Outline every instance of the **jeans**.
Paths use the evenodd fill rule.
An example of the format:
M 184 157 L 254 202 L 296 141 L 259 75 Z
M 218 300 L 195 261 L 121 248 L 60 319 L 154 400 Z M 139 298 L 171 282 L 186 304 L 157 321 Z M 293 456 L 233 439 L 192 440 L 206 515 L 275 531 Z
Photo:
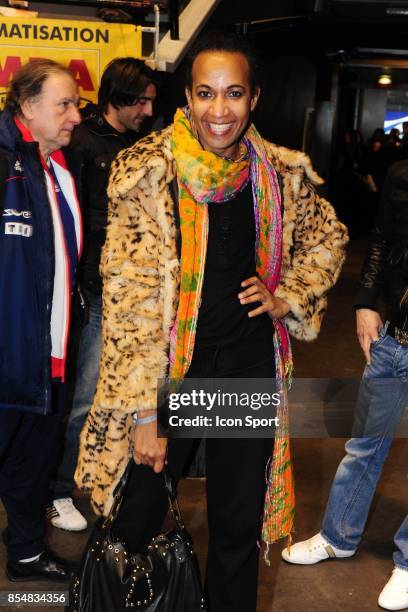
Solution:
M 333 546 L 345 550 L 355 550 L 360 542 L 376 487 L 396 429 L 403 416 L 408 400 L 408 346 L 402 346 L 386 333 L 387 324 L 385 324 L 379 339 L 371 345 L 371 364 L 366 366 L 360 386 L 355 412 L 352 437 L 345 445 L 346 455 L 339 466 L 334 480 L 325 514 L 321 533 Z M 395 566 L 408 571 L 408 514 L 393 539 L 398 550 L 394 554 Z
M 63 455 L 57 473 L 53 494 L 53 499 L 59 499 L 71 496 L 75 485 L 73 478 L 77 462 L 79 449 L 79 437 L 93 400 L 99 375 L 99 364 L 101 356 L 102 340 L 101 320 L 102 316 L 102 297 L 98 295 L 87 293 L 87 299 L 89 307 L 89 321 L 82 331 L 79 341 L 75 387 L 70 414 L 67 422 L 65 434 Z

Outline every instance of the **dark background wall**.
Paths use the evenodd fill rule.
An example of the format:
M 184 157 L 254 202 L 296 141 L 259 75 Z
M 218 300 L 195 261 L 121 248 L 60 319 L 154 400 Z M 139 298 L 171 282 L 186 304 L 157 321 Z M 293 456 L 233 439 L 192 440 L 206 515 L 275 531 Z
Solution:
M 254 116 L 255 122 L 266 138 L 293 148 L 301 148 L 303 140 L 305 123 L 308 109 L 313 109 L 315 105 L 316 69 L 313 60 L 307 53 L 294 52 L 289 54 L 287 49 L 278 54 L 274 49 L 269 50 L 264 47 L 260 53 L 262 53 L 262 68 L 261 72 L 262 94 Z
M 386 110 L 387 100 L 387 91 L 370 88 L 366 88 L 362 90 L 360 108 L 361 109 L 359 121 L 360 129 L 364 140 L 370 138 L 375 129 L 382 125 Z

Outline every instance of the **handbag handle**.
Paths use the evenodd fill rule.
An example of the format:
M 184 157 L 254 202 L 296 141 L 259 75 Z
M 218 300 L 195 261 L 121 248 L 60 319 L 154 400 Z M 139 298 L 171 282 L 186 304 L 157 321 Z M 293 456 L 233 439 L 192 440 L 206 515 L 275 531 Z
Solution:
M 174 478 L 166 465 L 163 470 L 163 474 L 165 485 L 167 491 L 169 503 L 169 507 L 173 518 L 181 529 L 184 529 L 184 525 L 178 504 L 177 497 L 177 486 Z
M 104 528 L 111 528 L 118 515 L 123 499 L 131 468 L 134 462 L 133 458 L 131 458 L 128 463 L 120 479 L 113 492 L 114 501 L 108 515 L 103 524 Z M 181 515 L 177 500 L 177 486 L 175 480 L 167 466 L 164 466 L 163 473 L 164 482 L 169 502 L 169 507 L 174 520 L 176 521 L 180 528 L 184 529 L 184 524 Z
M 133 458 L 131 458 L 128 463 L 120 479 L 113 492 L 113 503 L 111 507 L 110 511 L 108 515 L 103 523 L 103 528 L 111 528 L 118 515 L 123 499 L 125 490 L 129 475 L 133 462 Z

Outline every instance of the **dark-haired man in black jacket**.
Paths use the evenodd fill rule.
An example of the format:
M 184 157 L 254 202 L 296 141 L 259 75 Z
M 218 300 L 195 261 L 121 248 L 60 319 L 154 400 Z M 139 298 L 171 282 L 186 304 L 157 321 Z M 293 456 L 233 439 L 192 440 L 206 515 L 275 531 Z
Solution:
M 80 273 L 81 287 L 89 307 L 89 321 L 80 334 L 74 397 L 65 435 L 64 450 L 53 493 L 53 501 L 46 513 L 54 526 L 71 531 L 79 531 L 87 527 L 87 521 L 75 507 L 72 500 L 73 476 L 77 460 L 79 435 L 92 402 L 98 378 L 101 348 L 102 286 L 99 270 L 101 250 L 105 240 L 108 207 L 107 186 L 111 162 L 121 150 L 130 146 L 138 139 L 140 130 L 145 119 L 153 115 L 153 103 L 156 96 L 155 73 L 140 60 L 128 57 L 113 60 L 104 71 L 98 94 L 98 106 L 90 104 L 84 109 L 82 124 L 75 129 L 71 145 L 79 150 L 83 159 L 84 249 Z

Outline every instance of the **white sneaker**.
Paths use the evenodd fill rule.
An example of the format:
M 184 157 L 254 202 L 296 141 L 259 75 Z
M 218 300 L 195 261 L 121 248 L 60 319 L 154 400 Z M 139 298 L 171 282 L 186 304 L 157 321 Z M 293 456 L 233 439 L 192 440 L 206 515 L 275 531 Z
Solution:
M 401 610 L 408 609 L 408 571 L 395 567 L 389 580 L 383 589 L 379 597 L 378 602 L 379 606 L 387 610 Z
M 352 551 L 342 550 L 335 547 L 328 543 L 326 539 L 319 533 L 309 539 L 295 544 L 289 548 L 285 548 L 282 552 L 282 558 L 289 563 L 306 565 L 318 563 L 329 558 L 344 558 L 353 556 L 356 551 Z
M 63 498 L 54 500 L 52 504 L 48 506 L 46 511 L 47 517 L 53 526 L 62 529 L 70 531 L 81 531 L 87 529 L 87 522 L 85 518 L 74 506 L 72 498 Z

